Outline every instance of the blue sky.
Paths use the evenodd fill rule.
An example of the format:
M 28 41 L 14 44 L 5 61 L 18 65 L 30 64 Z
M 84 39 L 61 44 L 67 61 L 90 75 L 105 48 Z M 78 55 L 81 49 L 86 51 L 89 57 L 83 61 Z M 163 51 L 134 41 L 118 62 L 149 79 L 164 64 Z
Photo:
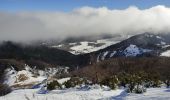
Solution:
M 140 8 L 141 9 L 149 8 L 153 6 L 160 5 L 164 5 L 168 7 L 170 7 L 170 0 L 0 0 L 0 10 L 3 11 L 69 11 L 73 9 L 78 8 L 85 6 L 96 7 L 94 8 L 102 7 L 104 6 L 109 8 L 110 9 L 124 9 L 130 6 L 136 6 Z

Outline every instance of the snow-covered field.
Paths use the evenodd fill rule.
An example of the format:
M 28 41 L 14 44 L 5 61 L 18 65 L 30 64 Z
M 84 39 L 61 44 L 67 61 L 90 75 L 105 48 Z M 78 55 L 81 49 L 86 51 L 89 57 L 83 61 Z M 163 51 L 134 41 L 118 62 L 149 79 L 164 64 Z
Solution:
M 125 37 L 121 36 L 123 37 L 112 38 L 106 39 L 102 39 L 91 42 L 89 41 L 84 41 L 71 43 L 65 44 L 54 45 L 50 47 L 62 49 L 63 48 L 67 47 L 69 48 L 68 51 L 69 52 L 73 54 L 81 54 L 93 52 L 107 47 L 111 45 L 115 44 L 128 37 Z
M 100 44 L 104 44 L 98 47 L 93 46 L 91 45 L 90 47 L 89 42 L 86 41 L 80 42 L 80 45 L 77 45 L 70 48 L 72 51 L 69 51 L 74 54 L 88 53 L 102 49 L 109 46 L 117 43 L 121 41 L 111 41 L 111 39 L 104 39 L 106 40 L 102 39 L 104 40 L 97 40 L 97 42 L 95 43 L 96 42 L 92 42 L 93 44 L 97 44 L 95 45 L 102 43 Z
M 52 91 L 47 94 L 39 94 L 35 93 L 39 90 L 35 89 L 26 89 L 16 90 L 9 94 L 5 96 L 0 97 L 0 100 L 170 100 L 170 89 L 164 88 L 153 88 L 147 89 L 147 92 L 143 94 L 129 94 L 125 92 L 124 91 L 123 89 L 111 90 L 104 89 L 100 88 L 94 88 L 89 90 L 87 89 L 72 89 L 60 90 L 56 90 Z

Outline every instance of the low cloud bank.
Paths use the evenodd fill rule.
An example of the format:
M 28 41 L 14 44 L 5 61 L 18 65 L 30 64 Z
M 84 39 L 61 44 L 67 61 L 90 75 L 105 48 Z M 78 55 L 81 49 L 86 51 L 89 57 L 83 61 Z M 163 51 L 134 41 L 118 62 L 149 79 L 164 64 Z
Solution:
M 86 7 L 75 9 L 69 12 L 17 12 L 13 13 L 5 12 L 0 12 L 0 40 L 24 41 L 25 41 L 45 39 L 63 39 L 69 37 L 74 37 L 94 35 L 109 34 L 121 34 L 128 35 L 128 34 L 132 35 L 139 34 L 145 32 L 162 33 L 166 33 L 170 32 L 170 8 L 163 6 L 157 6 L 147 9 L 139 9 L 136 7 L 130 7 L 126 9 L 122 10 L 113 9 L 109 9 L 105 7 L 98 8 Z

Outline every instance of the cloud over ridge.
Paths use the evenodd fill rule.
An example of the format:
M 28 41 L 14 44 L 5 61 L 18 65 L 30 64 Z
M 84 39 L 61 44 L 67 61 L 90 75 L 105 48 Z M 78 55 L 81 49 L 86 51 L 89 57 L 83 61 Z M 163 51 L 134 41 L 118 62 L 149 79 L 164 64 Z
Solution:
M 126 9 L 121 10 L 115 9 L 109 9 L 105 7 L 98 8 L 86 7 L 75 9 L 69 12 L 18 12 L 12 13 L 4 12 L 0 12 L 0 40 L 13 40 L 15 41 L 20 40 L 25 41 L 30 40 L 43 39 L 56 38 L 56 39 L 60 38 L 64 38 L 72 36 L 72 37 L 103 34 L 107 33 L 108 34 L 137 34 L 145 32 L 162 33 L 166 33 L 170 32 L 170 8 L 160 5 L 146 9 L 140 9 L 134 6 L 132 6 Z

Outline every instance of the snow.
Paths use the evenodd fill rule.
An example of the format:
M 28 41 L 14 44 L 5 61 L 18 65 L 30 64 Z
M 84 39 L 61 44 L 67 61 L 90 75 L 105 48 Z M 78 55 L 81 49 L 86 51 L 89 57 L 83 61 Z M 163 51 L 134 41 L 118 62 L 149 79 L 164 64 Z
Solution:
M 161 45 L 166 45 L 166 43 L 162 41 L 161 40 Z
M 18 76 L 23 74 L 27 76 L 28 78 L 29 79 L 19 82 L 16 83 L 18 84 L 22 84 L 20 85 L 24 84 L 35 83 L 36 81 L 36 83 L 40 82 L 46 78 L 44 77 L 39 76 L 37 77 L 33 77 L 33 76 L 30 72 L 26 71 L 22 70 L 24 71 L 20 71 L 18 72 L 16 77 L 18 77 Z
M 143 53 L 147 52 L 151 52 L 153 50 L 147 49 L 141 49 Z
M 7 68 L 5 71 L 6 75 L 5 76 L 6 81 L 5 79 L 4 83 L 9 85 L 10 86 L 14 84 L 16 80 L 16 73 L 17 73 L 12 66 L 11 68 Z
M 96 51 L 104 48 L 117 43 L 121 41 L 115 41 L 113 37 L 113 40 L 112 38 L 110 39 L 105 39 L 97 40 L 96 42 L 92 42 L 84 41 L 80 42 L 80 45 L 74 45 L 70 48 L 71 50 L 72 51 L 68 51 L 74 54 L 88 53 Z M 98 47 L 91 45 L 88 44 L 91 43 L 98 45 L 96 44 L 103 44 L 100 46 L 96 46 Z
M 130 35 L 120 35 L 122 36 L 118 35 L 120 36 L 113 36 L 112 38 L 98 39 L 100 40 L 88 41 L 89 40 L 85 41 L 80 41 L 76 42 L 64 43 L 59 44 L 50 46 L 50 47 L 55 48 L 56 48 L 68 51 L 69 52 L 76 55 L 81 54 L 89 53 L 92 52 L 97 51 L 101 49 L 103 49 L 107 47 L 117 43 L 130 37 L 132 36 Z
M 70 80 L 70 77 L 66 78 L 64 78 L 57 80 L 60 84 L 62 84 L 67 81 Z
M 135 45 L 131 44 L 124 50 L 124 53 L 126 57 L 131 56 L 138 56 L 136 55 L 141 54 L 147 52 L 151 52 L 153 50 L 147 49 L 139 48 Z
M 57 74 L 69 73 L 68 71 L 69 67 L 62 66 L 58 66 L 55 68 L 49 68 L 45 69 L 45 71 L 37 69 L 34 69 L 37 67 L 31 68 L 30 66 L 26 65 L 25 66 L 24 65 L 25 69 L 18 71 L 16 71 L 13 67 L 9 68 L 8 67 L 5 71 L 5 79 L 4 84 L 6 84 L 10 86 L 20 86 L 24 85 L 24 86 L 26 85 L 31 86 L 31 85 L 40 83 L 45 79 L 47 78 L 47 73 L 50 78 L 51 78 Z M 66 78 L 66 79 L 59 80 L 61 83 L 69 79 L 70 78 Z
M 118 51 L 113 51 L 110 55 L 110 57 L 113 57 L 117 52 Z
M 56 45 L 50 47 L 54 48 L 59 48 L 63 46 L 61 43 L 60 45 L 54 46 Z
M 5 73 L 6 72 L 7 72 L 5 76 L 5 80 L 6 79 L 4 83 L 9 85 L 10 86 L 16 85 L 17 84 L 24 85 L 34 83 L 38 83 L 45 79 L 45 77 L 41 76 L 34 77 L 32 73 L 31 73 L 28 68 L 27 66 L 25 70 L 18 71 L 18 72 L 13 69 L 6 69 Z M 21 80 L 20 81 L 20 77 L 23 76 L 27 79 Z
M 82 50 L 86 53 L 90 52 L 88 50 L 88 49 L 92 49 L 93 47 L 88 45 L 88 42 L 86 41 L 82 42 L 80 42 L 81 45 L 71 47 L 71 49 L 77 51 L 77 52 L 81 52 Z
M 170 45 L 166 45 L 162 46 L 162 48 L 165 48 L 170 47 Z
M 145 36 L 150 38 L 151 37 L 155 36 L 151 34 L 146 34 Z
M 37 94 L 38 89 L 27 89 L 15 90 L 11 93 L 10 93 L 5 96 L 1 96 L 0 99 L 1 100 L 170 100 L 170 88 L 151 88 L 147 89 L 147 92 L 142 94 L 138 94 L 130 93 L 132 94 L 126 93 L 123 89 L 111 90 L 106 90 L 103 88 L 91 88 L 88 90 L 83 89 L 69 88 L 71 89 L 57 90 L 49 91 L 49 93 L 45 94 Z
M 76 45 L 78 43 L 69 43 L 69 45 Z
M 170 87 L 169 89 L 165 88 L 149 88 L 151 89 L 147 89 L 147 92 L 143 94 L 130 94 L 125 98 L 128 100 L 170 100 Z
M 139 49 L 136 45 L 130 44 L 132 45 L 130 45 L 124 50 L 124 54 L 127 56 L 135 56 L 141 53 Z
M 105 53 L 104 51 L 102 58 L 100 59 L 104 60 L 109 52 L 107 50 Z
M 170 50 L 168 50 L 166 51 L 161 53 L 160 56 L 170 57 Z
M 16 90 L 9 94 L 5 96 L 1 97 L 0 96 L 0 100 L 4 100 L 4 98 L 6 98 L 5 100 L 7 99 L 8 100 L 96 100 L 106 98 L 108 98 L 112 96 L 116 96 L 120 94 L 123 90 L 109 90 L 111 91 L 101 89 L 101 88 L 92 89 L 88 90 L 84 90 L 73 88 L 69 89 L 63 90 L 55 90 L 51 91 L 47 94 L 37 94 L 38 89 L 26 89 Z
M 161 39 L 163 38 L 159 36 L 155 36 L 157 37 L 156 38 Z

